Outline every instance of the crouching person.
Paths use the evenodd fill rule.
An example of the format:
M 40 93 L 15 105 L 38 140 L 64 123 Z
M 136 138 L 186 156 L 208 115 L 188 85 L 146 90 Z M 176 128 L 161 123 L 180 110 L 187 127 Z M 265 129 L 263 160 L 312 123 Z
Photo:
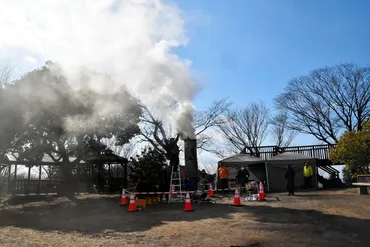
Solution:
M 249 173 L 247 169 L 244 168 L 246 167 L 242 167 L 242 168 L 237 170 L 236 181 L 239 189 L 239 193 L 242 194 L 244 192 L 245 188 L 247 182 L 249 177 Z

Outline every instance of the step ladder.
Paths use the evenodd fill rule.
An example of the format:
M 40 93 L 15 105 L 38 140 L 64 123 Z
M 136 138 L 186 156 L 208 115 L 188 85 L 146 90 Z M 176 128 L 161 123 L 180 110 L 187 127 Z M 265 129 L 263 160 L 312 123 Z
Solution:
M 183 194 L 182 193 L 182 189 L 186 186 L 183 184 L 183 180 L 181 176 L 181 170 L 179 166 L 178 168 L 178 172 L 174 171 L 174 167 L 172 167 L 171 170 L 170 189 L 169 193 L 171 193 L 173 187 L 175 192 L 171 197 L 169 194 L 169 198 L 168 203 L 176 201 L 181 202 L 183 202 L 184 198 Z

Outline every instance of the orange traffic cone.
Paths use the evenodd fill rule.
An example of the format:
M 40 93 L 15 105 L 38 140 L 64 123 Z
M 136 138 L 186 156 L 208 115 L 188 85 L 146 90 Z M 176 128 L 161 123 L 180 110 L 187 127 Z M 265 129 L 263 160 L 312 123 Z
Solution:
M 129 212 L 136 212 L 137 210 L 137 206 L 135 202 L 135 197 L 133 193 L 131 193 L 129 206 L 128 211 Z
M 264 201 L 265 199 L 264 187 L 262 181 L 261 181 L 259 186 L 260 188 L 259 190 L 258 201 Z
M 191 200 L 190 198 L 189 191 L 187 191 L 185 201 L 184 211 L 187 212 L 192 212 L 194 211 L 192 207 Z
M 210 183 L 209 186 L 208 196 L 210 197 L 214 197 L 215 195 L 213 190 L 212 183 Z
M 122 193 L 120 203 L 121 206 L 126 205 L 128 204 L 125 192 L 125 189 L 122 189 Z
M 236 185 L 234 198 L 234 202 L 233 206 L 238 207 L 244 206 L 242 205 L 241 204 L 239 192 L 238 185 L 237 187 Z

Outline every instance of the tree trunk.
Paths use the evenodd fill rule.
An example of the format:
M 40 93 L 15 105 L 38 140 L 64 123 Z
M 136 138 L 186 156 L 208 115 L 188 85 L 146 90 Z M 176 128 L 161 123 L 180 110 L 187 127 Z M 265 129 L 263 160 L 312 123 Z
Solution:
M 68 161 L 67 162 L 63 162 L 61 165 L 61 171 L 63 180 L 62 181 L 60 185 L 59 191 L 59 195 L 61 196 L 65 196 L 69 198 L 74 198 L 75 189 L 75 185 L 72 174 L 72 163 Z

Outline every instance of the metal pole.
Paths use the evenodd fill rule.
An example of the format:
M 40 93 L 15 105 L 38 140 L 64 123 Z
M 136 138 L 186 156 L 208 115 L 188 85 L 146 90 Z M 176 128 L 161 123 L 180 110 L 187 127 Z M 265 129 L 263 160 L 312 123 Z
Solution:
M 268 193 L 270 190 L 269 179 L 268 172 L 268 168 L 267 163 L 269 162 L 265 162 L 265 167 L 266 175 L 267 185 L 267 189 Z
M 215 182 L 215 189 L 217 192 L 218 186 L 217 188 L 218 180 L 218 173 L 219 165 L 217 165 L 216 173 Z

